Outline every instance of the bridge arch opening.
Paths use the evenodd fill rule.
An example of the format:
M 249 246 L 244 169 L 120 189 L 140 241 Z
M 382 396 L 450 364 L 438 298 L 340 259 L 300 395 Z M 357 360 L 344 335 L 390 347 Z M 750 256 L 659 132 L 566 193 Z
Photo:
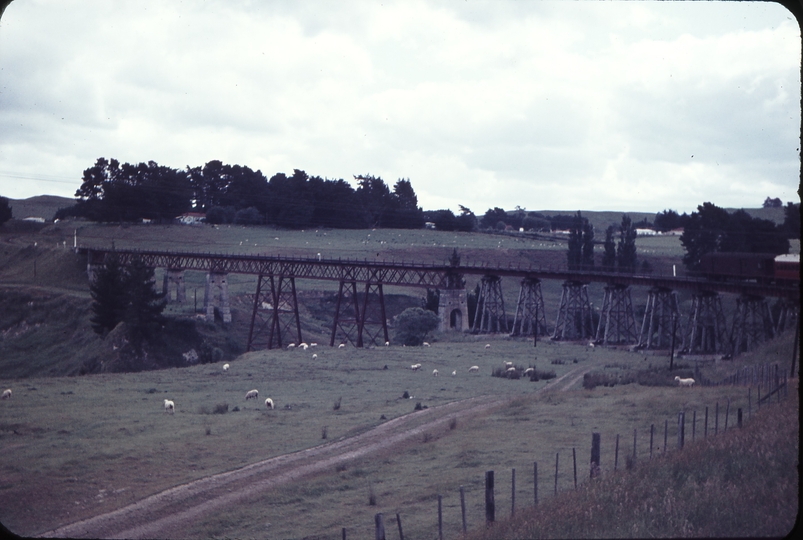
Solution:
M 457 309 L 453 309 L 450 313 L 450 328 L 457 331 L 462 331 L 462 314 L 461 310 Z

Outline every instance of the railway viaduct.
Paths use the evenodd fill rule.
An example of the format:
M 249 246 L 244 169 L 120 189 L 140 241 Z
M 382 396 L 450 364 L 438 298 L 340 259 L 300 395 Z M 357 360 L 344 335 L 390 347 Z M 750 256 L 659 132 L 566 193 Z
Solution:
M 395 286 L 440 289 L 440 329 L 484 333 L 507 333 L 514 336 L 548 336 L 541 286 L 543 280 L 560 280 L 563 285 L 552 340 L 590 340 L 600 345 L 629 344 L 645 349 L 667 349 L 679 337 L 680 349 L 691 354 L 737 354 L 773 337 L 779 330 L 798 324 L 800 287 L 750 282 L 732 282 L 649 274 L 629 274 L 528 266 L 461 265 L 456 256 L 443 265 L 313 258 L 77 248 L 87 254 L 89 279 L 113 252 L 125 266 L 138 256 L 148 267 L 165 269 L 163 287 L 170 301 L 183 302 L 186 298 L 184 275 L 187 270 L 207 273 L 204 306 L 207 319 L 213 321 L 216 307 L 226 323 L 231 321 L 227 279 L 228 274 L 247 274 L 257 276 L 247 349 L 280 347 L 294 341 L 302 343 L 295 279 L 332 280 L 339 285 L 330 343 L 350 341 L 354 346 L 379 345 L 389 341 L 383 286 Z M 512 327 L 508 323 L 501 287 L 502 278 L 520 280 L 520 289 Z M 648 298 L 643 319 L 637 328 L 630 295 L 631 286 L 648 287 Z M 479 276 L 480 293 L 470 329 L 464 276 Z M 604 283 L 604 299 L 595 328 L 587 287 L 591 282 Z M 737 294 L 737 305 L 730 328 L 726 324 L 719 293 Z M 676 295 L 680 289 L 692 292 L 692 307 L 683 325 Z M 777 298 L 781 314 L 773 321 L 767 298 Z

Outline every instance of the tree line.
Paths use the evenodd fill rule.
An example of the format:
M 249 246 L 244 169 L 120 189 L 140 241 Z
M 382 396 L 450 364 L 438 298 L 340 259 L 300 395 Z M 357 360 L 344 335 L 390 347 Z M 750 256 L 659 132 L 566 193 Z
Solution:
M 305 171 L 296 169 L 291 176 L 278 172 L 268 179 L 259 170 L 255 171 L 246 166 L 224 164 L 216 159 L 202 166 L 181 170 L 159 165 L 155 162 L 133 164 L 99 158 L 94 165 L 83 172 L 82 183 L 75 195 L 78 201 L 73 207 L 59 210 L 55 218 L 78 217 L 101 222 L 136 222 L 144 219 L 156 222 L 168 222 L 189 211 L 205 213 L 208 223 L 268 224 L 289 228 L 300 228 L 314 226 L 337 228 L 423 228 L 425 220 L 410 180 L 402 178 L 395 183 L 392 191 L 382 178 L 369 175 L 354 176 L 358 184 L 356 189 L 342 179 L 334 180 L 308 175 Z

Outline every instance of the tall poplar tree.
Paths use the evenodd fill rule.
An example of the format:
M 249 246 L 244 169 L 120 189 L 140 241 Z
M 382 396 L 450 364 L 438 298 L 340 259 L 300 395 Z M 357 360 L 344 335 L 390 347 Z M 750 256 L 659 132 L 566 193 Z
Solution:
M 634 273 L 637 266 L 636 235 L 636 229 L 630 217 L 626 214 L 622 216 L 622 222 L 620 226 L 620 237 L 617 249 L 617 264 L 620 272 L 630 273 Z

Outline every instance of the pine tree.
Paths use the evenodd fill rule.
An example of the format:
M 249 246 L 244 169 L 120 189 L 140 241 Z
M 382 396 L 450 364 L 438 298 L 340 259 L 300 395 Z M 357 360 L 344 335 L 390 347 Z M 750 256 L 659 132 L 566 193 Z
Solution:
M 581 249 L 581 267 L 585 270 L 593 270 L 595 265 L 594 258 L 594 230 L 592 225 L 587 221 L 585 221 L 582 226 Z
M 622 216 L 622 222 L 620 226 L 620 239 L 617 248 L 617 261 L 619 272 L 634 273 L 636 269 L 637 258 L 636 245 L 636 229 L 629 217 L 626 214 Z
M 579 269 L 582 263 L 582 232 L 583 224 L 581 214 L 579 210 L 574 218 L 572 226 L 569 232 L 567 259 L 568 270 L 575 270 Z
M 105 265 L 97 272 L 94 280 L 90 287 L 90 293 L 93 300 L 91 307 L 93 315 L 90 319 L 93 330 L 100 335 L 104 335 L 115 328 L 118 323 L 122 321 L 127 301 L 127 296 L 125 290 L 125 275 L 116 255 L 112 254 L 107 259 Z
M 156 334 L 164 322 L 163 311 L 166 305 L 165 293 L 154 290 L 154 270 L 146 266 L 139 257 L 133 259 L 127 271 L 125 282 L 127 303 L 123 319 L 127 327 L 129 341 L 133 344 L 136 350 L 141 351 L 143 342 Z
M 604 271 L 611 272 L 615 271 L 616 263 L 616 244 L 614 238 L 614 233 L 615 227 L 611 225 L 606 229 L 606 233 L 604 245 L 604 252 L 602 260 L 602 267 Z

